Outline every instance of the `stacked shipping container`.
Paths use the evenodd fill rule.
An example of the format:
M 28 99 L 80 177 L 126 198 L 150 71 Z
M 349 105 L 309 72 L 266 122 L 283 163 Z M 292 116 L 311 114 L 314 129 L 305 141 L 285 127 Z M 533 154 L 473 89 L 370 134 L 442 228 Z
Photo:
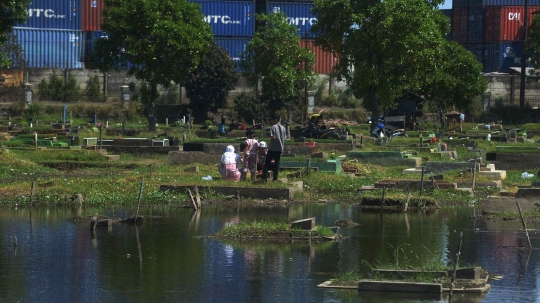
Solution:
M 524 35 L 524 0 L 454 0 L 452 12 L 452 35 L 451 39 L 463 45 L 474 54 L 483 65 L 483 72 L 507 72 L 513 67 L 520 67 L 522 54 Z M 528 25 L 530 26 L 535 12 L 540 11 L 540 0 L 528 0 Z
M 19 43 L 25 54 L 25 58 L 28 63 L 28 68 L 65 68 L 69 69 L 82 68 L 81 56 L 82 46 L 82 38 L 80 4 L 79 0 L 42 0 L 40 1 L 33 1 L 28 7 L 28 18 L 26 22 L 22 24 L 18 24 L 14 31 Z
M 93 68 L 89 64 L 89 55 L 97 40 L 106 36 L 101 29 L 104 0 L 41 0 L 32 2 L 28 8 L 28 20 L 23 24 L 19 24 L 15 31 L 31 68 Z M 211 26 L 216 43 L 227 51 L 232 59 L 238 63 L 240 58 L 240 54 L 245 48 L 255 32 L 255 12 L 262 13 L 282 12 L 287 15 L 289 23 L 295 25 L 298 29 L 302 39 L 302 46 L 311 49 L 316 57 L 315 72 L 323 74 L 331 74 L 336 61 L 335 57 L 331 54 L 314 45 L 314 35 L 309 31 L 318 18 L 310 12 L 313 5 L 311 0 L 304 1 L 300 0 L 286 2 L 262 0 L 223 0 L 219 1 L 207 0 L 188 0 L 200 5 L 205 20 Z

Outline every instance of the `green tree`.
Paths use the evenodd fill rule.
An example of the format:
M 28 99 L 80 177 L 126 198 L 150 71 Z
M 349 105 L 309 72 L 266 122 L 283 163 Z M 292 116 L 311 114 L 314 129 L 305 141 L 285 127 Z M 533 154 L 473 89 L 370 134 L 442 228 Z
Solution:
M 93 60 L 101 71 L 105 72 L 113 69 L 128 68 L 128 75 L 133 75 L 139 80 L 146 82 L 150 90 L 149 96 L 140 100 L 145 108 L 144 112 L 149 121 L 150 130 L 154 130 L 156 126 L 152 123 L 153 107 L 158 96 L 157 86 L 170 87 L 172 83 L 183 84 L 198 64 L 207 51 L 212 40 L 212 30 L 206 22 L 198 4 L 192 3 L 185 0 L 105 0 L 105 8 L 103 12 L 103 31 L 108 32 L 108 38 L 98 40 L 92 55 Z
M 540 70 L 540 15 L 535 15 L 534 19 L 533 19 L 527 35 L 528 39 L 526 52 L 529 56 L 531 64 L 537 72 L 534 73 L 539 74 L 538 70 Z
M 13 27 L 18 23 L 23 23 L 27 18 L 27 7 L 31 0 L 2 0 L 0 3 L 0 47 L 10 40 L 10 33 Z M 10 65 L 10 61 L 8 57 L 8 54 L 3 48 L 0 52 L 0 69 L 9 68 Z
M 255 94 L 247 94 L 243 93 L 235 98 L 234 102 L 235 106 L 235 110 L 238 115 L 246 122 L 254 120 L 258 122 L 264 121 L 267 113 L 267 105 L 262 102 L 260 102 L 261 98 Z
M 300 36 L 297 28 L 286 21 L 286 17 L 282 12 L 265 15 L 257 13 L 256 18 L 260 25 L 253 38 L 242 52 L 240 66 L 243 74 L 249 84 L 256 87 L 261 86 L 260 96 L 262 100 L 269 100 L 269 105 L 274 111 L 286 106 L 288 114 L 287 129 L 290 123 L 291 107 L 297 103 L 301 103 L 303 99 L 300 94 L 305 85 L 310 85 L 315 81 L 313 69 L 315 58 L 312 52 L 300 47 Z
M 185 83 L 186 95 L 190 100 L 190 107 L 194 112 L 196 120 L 203 121 L 207 118 L 207 112 L 211 112 L 215 113 L 218 109 L 225 107 L 227 102 L 227 97 L 230 90 L 234 89 L 239 77 L 235 69 L 236 65 L 231 59 L 226 51 L 214 43 L 212 43 L 207 54 L 202 59 L 200 63 Z
M 435 58 L 435 67 L 434 72 L 430 73 L 429 82 L 424 86 L 423 93 L 429 96 L 435 107 L 438 111 L 441 123 L 441 127 L 445 128 L 443 117 L 444 112 L 454 108 L 462 110 L 470 110 L 474 99 L 481 95 L 487 88 L 487 82 L 481 77 L 482 65 L 478 62 L 473 54 L 465 49 L 457 43 L 452 41 L 448 41 L 443 44 L 443 46 L 438 49 L 439 53 Z
M 446 21 L 436 7 L 443 1 L 437 0 L 368 0 L 364 1 L 342 0 L 316 0 L 312 12 L 318 16 L 318 21 L 311 30 L 318 34 L 316 43 L 337 54 L 340 60 L 336 68 L 338 79 L 345 80 L 356 98 L 363 99 L 363 106 L 372 112 L 372 119 L 376 122 L 382 109 L 390 108 L 395 105 L 394 100 L 405 92 L 418 90 L 433 68 L 433 59 L 439 46 L 443 43 L 443 30 L 449 29 Z

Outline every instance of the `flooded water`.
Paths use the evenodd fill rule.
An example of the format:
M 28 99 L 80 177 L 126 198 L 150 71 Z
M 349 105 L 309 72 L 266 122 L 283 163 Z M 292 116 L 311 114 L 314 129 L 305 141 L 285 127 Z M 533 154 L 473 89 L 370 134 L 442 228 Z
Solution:
M 140 210 L 141 214 L 161 217 L 147 220 L 139 227 L 121 224 L 97 228 L 93 238 L 87 224 L 75 224 L 65 220 L 79 215 L 86 216 L 95 213 L 123 218 L 134 215 L 136 210 L 86 209 L 81 212 L 67 209 L 0 209 L 0 302 L 445 302 L 446 297 L 396 293 L 379 293 L 317 288 L 318 284 L 353 270 L 367 271 L 367 267 L 386 264 L 418 266 L 442 261 L 448 265 L 457 248 L 460 230 L 464 232 L 460 264 L 480 266 L 492 273 L 504 275 L 502 279 L 491 283 L 492 288 L 486 295 L 454 295 L 454 302 L 540 302 L 539 249 L 530 251 L 517 248 L 528 244 L 520 222 L 487 222 L 474 218 L 474 209 L 442 209 L 429 213 L 385 213 L 382 222 L 378 212 L 365 211 L 354 205 L 325 204 L 266 207 L 208 207 L 197 213 L 189 209 L 152 208 Z M 332 226 L 337 219 L 348 219 L 357 222 L 359 226 L 340 229 L 340 233 L 350 237 L 339 243 L 322 243 L 310 248 L 304 243 L 283 244 L 219 242 L 202 236 L 218 231 L 228 224 L 254 220 L 281 221 L 315 216 L 317 224 Z M 539 236 L 531 233 L 532 247 L 540 247 Z M 530 223 L 528 229 L 538 228 Z

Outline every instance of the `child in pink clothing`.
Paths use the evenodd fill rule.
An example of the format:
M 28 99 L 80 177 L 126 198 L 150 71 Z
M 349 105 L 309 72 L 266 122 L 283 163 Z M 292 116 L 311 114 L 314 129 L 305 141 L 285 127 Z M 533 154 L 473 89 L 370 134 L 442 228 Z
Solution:
M 248 171 L 250 172 L 252 180 L 255 178 L 256 170 L 256 159 L 258 148 L 258 141 L 254 137 L 254 133 L 255 133 L 253 129 L 248 129 L 246 132 L 246 136 L 247 138 L 245 142 L 246 146 L 244 150 L 243 159 L 244 167 L 242 171 L 242 179 L 245 179 Z

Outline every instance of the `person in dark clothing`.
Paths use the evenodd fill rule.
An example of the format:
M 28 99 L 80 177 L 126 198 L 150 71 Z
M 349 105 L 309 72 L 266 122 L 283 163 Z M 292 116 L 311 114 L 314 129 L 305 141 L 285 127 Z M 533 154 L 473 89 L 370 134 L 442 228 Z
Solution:
M 276 114 L 271 117 L 270 121 L 272 125 L 270 129 L 270 141 L 268 145 L 268 150 L 263 170 L 263 174 L 262 179 L 266 182 L 268 178 L 268 171 L 271 166 L 273 173 L 273 181 L 277 181 L 278 177 L 280 158 L 284 151 L 284 142 L 286 134 L 286 130 L 280 123 L 280 116 Z M 270 163 L 274 162 L 273 165 Z

